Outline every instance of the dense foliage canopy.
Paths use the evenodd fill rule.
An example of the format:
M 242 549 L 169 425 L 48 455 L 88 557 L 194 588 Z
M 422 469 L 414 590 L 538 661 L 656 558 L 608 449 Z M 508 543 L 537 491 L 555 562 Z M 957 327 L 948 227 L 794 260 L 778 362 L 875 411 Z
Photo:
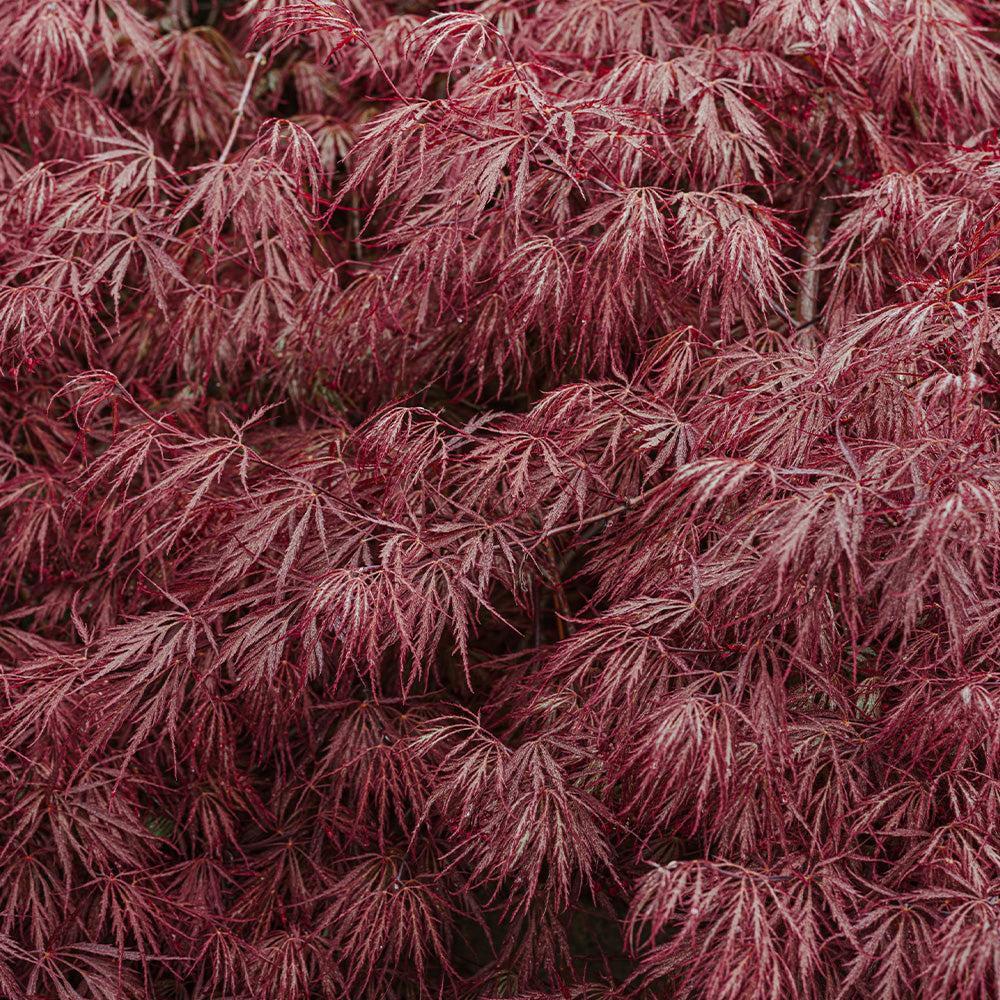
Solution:
M 1000 2 L 987 0 L 3 0 L 0 14 L 0 995 L 11 1000 L 429 1000 L 433 997 L 677 998 L 681 1000 L 996 1000 L 1000 986 L 1000 154 Z

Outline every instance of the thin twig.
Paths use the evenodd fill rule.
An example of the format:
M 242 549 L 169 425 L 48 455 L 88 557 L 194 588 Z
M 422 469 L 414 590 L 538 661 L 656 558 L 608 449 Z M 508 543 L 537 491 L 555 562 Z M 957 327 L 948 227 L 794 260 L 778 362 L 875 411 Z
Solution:
M 551 562 L 552 580 L 552 591 L 557 614 L 556 621 L 559 641 L 566 638 L 566 627 L 564 622 L 568 622 L 571 616 L 568 603 L 559 573 L 555 549 L 550 539 L 546 537 L 545 546 Z
M 225 145 L 218 159 L 219 164 L 225 163 L 230 153 L 246 110 L 246 106 L 257 70 L 266 57 L 267 45 L 265 44 L 254 56 L 236 109 L 233 123 Z
M 642 497 L 628 498 L 624 504 L 605 512 L 591 516 L 582 520 L 555 528 L 545 533 L 543 537 L 546 540 L 558 534 L 568 531 L 577 530 L 590 524 L 619 515 L 633 509 L 640 503 Z

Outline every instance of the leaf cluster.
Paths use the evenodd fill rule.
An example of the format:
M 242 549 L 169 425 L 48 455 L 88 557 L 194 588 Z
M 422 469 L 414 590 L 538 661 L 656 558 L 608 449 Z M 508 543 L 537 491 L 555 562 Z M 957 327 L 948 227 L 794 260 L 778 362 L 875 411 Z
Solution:
M 0 994 L 13 1000 L 430 1000 L 434 998 L 769 1000 L 987 1000 L 1000 990 L 1000 324 L 999 9 L 974 0 L 400 0 L 7 0 L 0 12 Z

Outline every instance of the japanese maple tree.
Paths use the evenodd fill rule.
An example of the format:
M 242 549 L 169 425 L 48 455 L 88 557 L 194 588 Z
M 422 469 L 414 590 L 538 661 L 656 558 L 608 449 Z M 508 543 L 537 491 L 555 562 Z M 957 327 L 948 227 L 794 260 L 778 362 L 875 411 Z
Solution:
M 740 1000 L 995 1000 L 1000 989 L 1000 41 L 1000 3 L 985 0 L 4 0 L 0 23 L 0 995 L 11 1000 L 408 1000 L 501 998 Z

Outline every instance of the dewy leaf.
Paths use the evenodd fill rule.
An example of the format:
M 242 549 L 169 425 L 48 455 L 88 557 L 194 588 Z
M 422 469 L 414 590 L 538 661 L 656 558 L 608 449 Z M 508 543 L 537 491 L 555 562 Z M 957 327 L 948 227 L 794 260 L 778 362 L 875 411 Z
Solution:
M 1000 882 L 1000 298 L 1000 9 L 974 0 L 469 0 L 280 0 L 5 0 L 0 22 L 0 998 L 60 1000 L 364 1000 L 518 996 L 528 1000 L 997 1000 Z

